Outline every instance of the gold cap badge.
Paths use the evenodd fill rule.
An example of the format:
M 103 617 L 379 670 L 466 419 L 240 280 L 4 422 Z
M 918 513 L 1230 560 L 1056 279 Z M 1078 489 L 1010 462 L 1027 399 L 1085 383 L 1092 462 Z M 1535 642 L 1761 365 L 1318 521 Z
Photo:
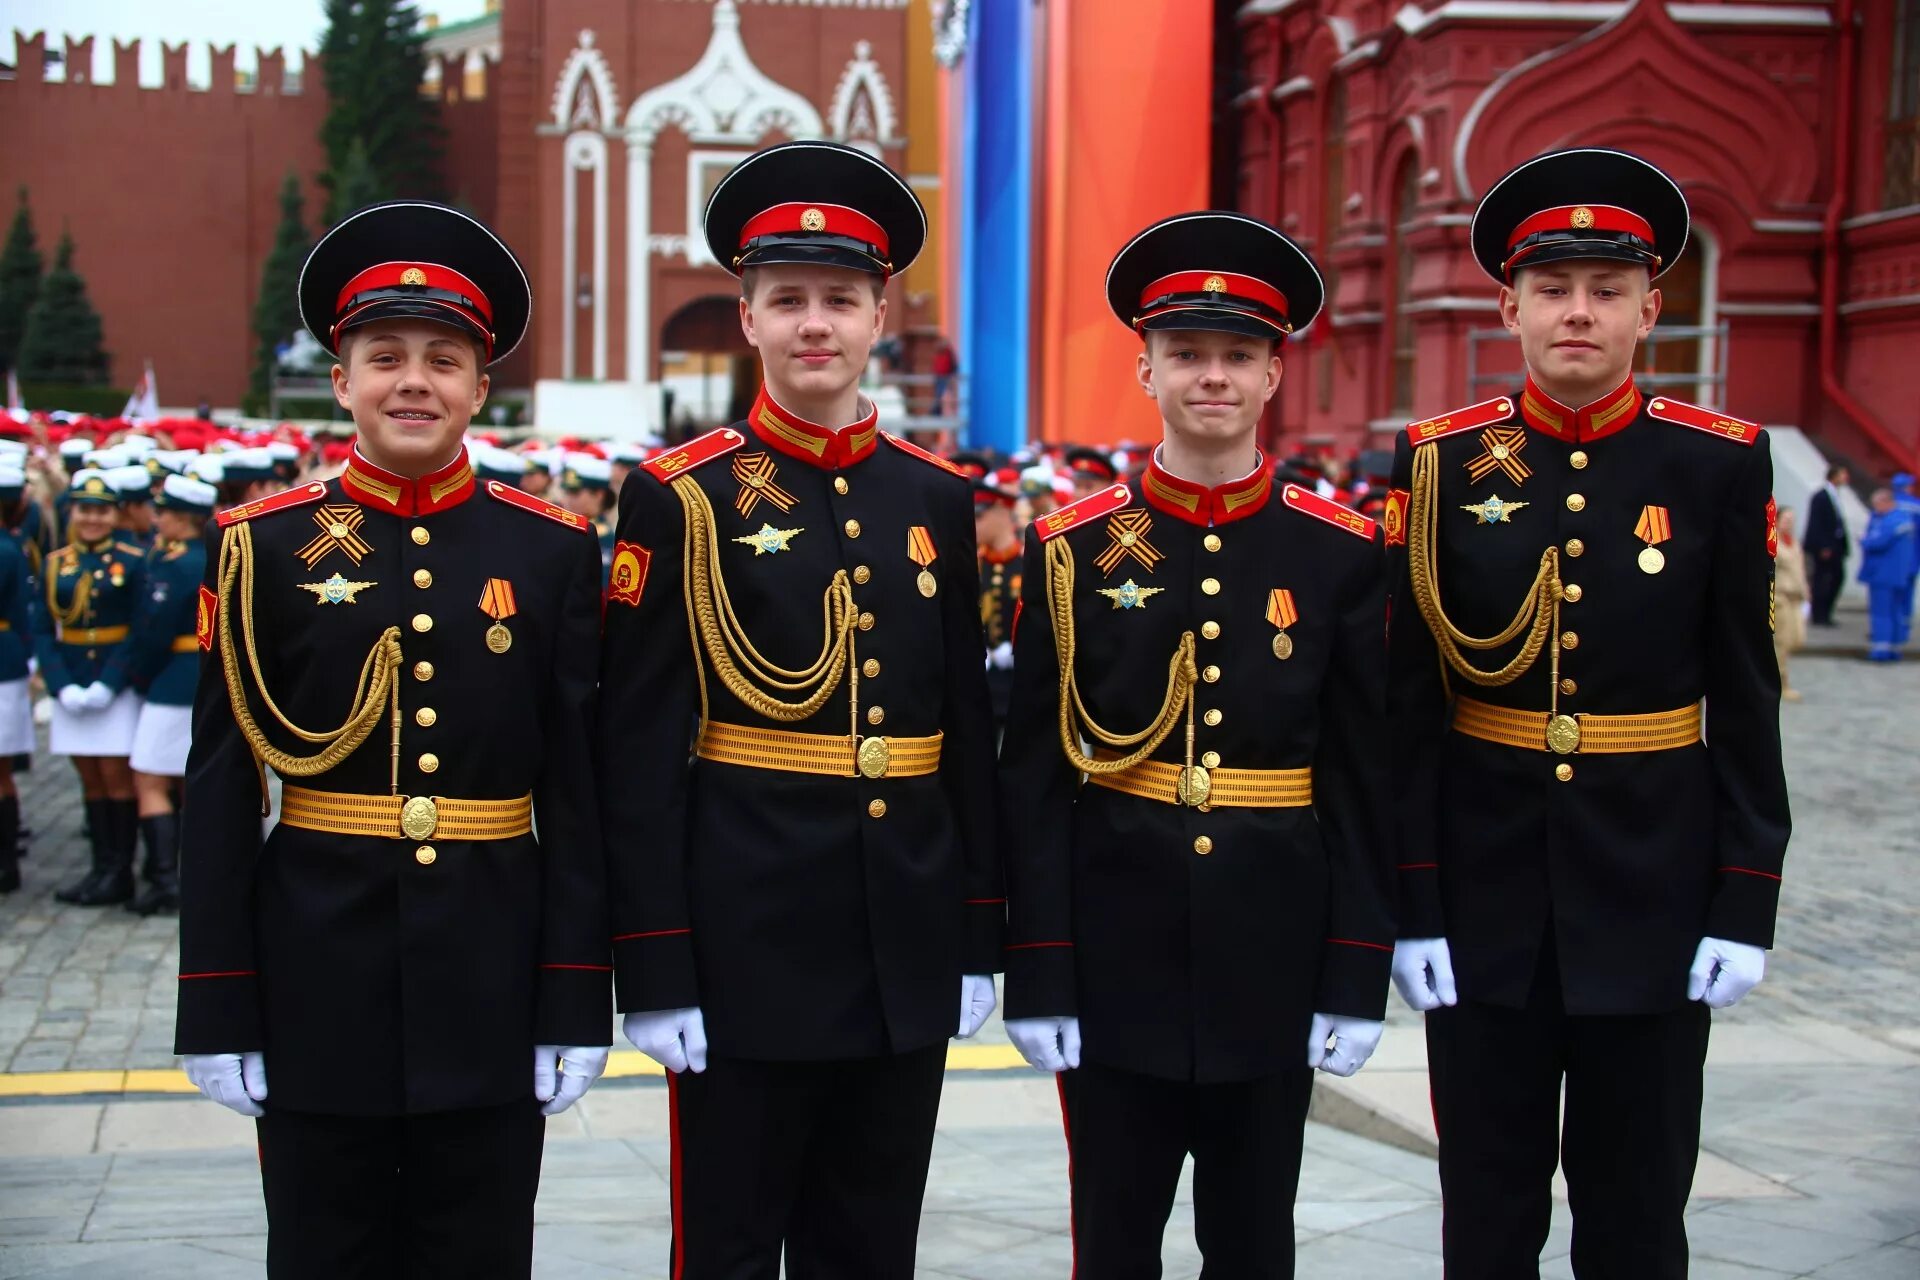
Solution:
M 1210 275 L 1203 283 L 1203 288 L 1205 292 L 1216 293 L 1225 292 L 1227 287 L 1225 280 L 1220 275 Z
M 818 232 L 824 230 L 826 225 L 826 219 L 824 214 L 819 208 L 808 208 L 801 214 L 801 229 L 810 232 Z
M 1585 205 L 1574 207 L 1570 216 L 1571 225 L 1574 229 L 1583 230 L 1591 228 L 1594 224 L 1594 216 L 1592 210 Z
M 401 285 L 416 286 L 424 286 L 427 282 L 425 274 L 419 267 L 408 267 L 402 274 L 400 280 Z

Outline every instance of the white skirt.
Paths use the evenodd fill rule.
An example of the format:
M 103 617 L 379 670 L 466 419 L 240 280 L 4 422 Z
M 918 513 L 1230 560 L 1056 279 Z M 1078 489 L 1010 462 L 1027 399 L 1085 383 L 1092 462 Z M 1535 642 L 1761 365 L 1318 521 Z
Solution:
M 70 712 L 55 699 L 52 710 L 49 750 L 56 755 L 92 757 L 126 757 L 130 755 L 143 698 L 131 690 L 122 690 L 106 708 L 77 714 Z
M 192 706 L 169 705 L 147 702 L 142 706 L 134 736 L 130 761 L 132 769 L 147 774 L 174 777 L 184 777 L 191 740 Z
M 0 759 L 30 753 L 34 748 L 34 736 L 29 676 L 0 683 Z

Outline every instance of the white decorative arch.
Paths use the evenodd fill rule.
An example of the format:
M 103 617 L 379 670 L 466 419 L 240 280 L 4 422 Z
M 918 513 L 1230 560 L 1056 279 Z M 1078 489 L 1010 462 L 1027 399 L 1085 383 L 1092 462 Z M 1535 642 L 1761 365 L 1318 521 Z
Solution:
M 595 34 L 590 28 L 579 32 L 579 43 L 570 54 L 557 79 L 552 102 L 552 122 L 562 129 L 572 126 L 579 85 L 583 79 L 590 80 L 604 123 L 608 125 L 617 118 L 619 110 L 612 70 L 605 57 L 595 46 Z
M 833 138 L 870 151 L 878 158 L 880 149 L 899 144 L 895 134 L 897 118 L 889 87 L 878 63 L 873 60 L 871 42 L 862 40 L 855 43 L 855 55 L 848 63 L 837 85 L 829 112 L 829 121 Z
M 663 130 L 674 126 L 686 133 L 694 149 L 689 172 L 689 224 L 686 230 L 688 261 L 694 264 L 711 262 L 697 221 L 701 192 L 698 164 L 714 164 L 716 148 L 746 153 L 770 132 L 778 131 L 793 139 L 822 138 L 826 129 L 817 108 L 805 96 L 771 79 L 754 64 L 741 37 L 737 0 L 715 0 L 710 41 L 697 63 L 680 77 L 638 95 L 624 115 L 627 146 L 627 268 L 626 378 L 635 385 L 648 382 L 651 245 L 651 171 L 653 144 Z

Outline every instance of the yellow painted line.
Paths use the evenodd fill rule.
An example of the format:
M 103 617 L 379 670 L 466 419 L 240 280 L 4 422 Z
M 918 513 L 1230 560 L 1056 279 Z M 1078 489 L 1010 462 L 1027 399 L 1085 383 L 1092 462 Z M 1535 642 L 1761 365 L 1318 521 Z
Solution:
M 86 1095 L 165 1094 L 191 1095 L 198 1092 L 180 1069 L 139 1069 L 135 1070 L 0 1073 L 0 1098 L 51 1097 Z M 949 1072 L 995 1071 L 1022 1068 L 1026 1065 L 1011 1044 L 953 1044 L 948 1047 L 946 1067 Z M 608 1079 L 664 1076 L 664 1068 L 636 1050 L 622 1049 L 612 1053 L 605 1075 Z

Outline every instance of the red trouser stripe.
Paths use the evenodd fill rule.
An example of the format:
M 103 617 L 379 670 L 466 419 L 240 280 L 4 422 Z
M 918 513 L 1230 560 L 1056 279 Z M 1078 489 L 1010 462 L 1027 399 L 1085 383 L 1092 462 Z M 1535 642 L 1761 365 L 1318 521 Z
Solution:
M 1077 1241 L 1077 1225 L 1074 1216 L 1073 1177 L 1073 1152 L 1070 1120 L 1064 1086 L 1064 1072 L 1056 1074 L 1056 1085 L 1060 1100 L 1063 1128 L 1068 1155 L 1069 1197 L 1069 1222 L 1071 1262 L 1070 1280 L 1077 1280 L 1078 1274 Z
M 683 1163 L 678 1092 L 679 1083 L 677 1074 L 669 1070 L 667 1074 L 670 1120 L 670 1190 L 673 1245 L 672 1268 L 672 1280 L 684 1280 L 685 1252 L 683 1209 Z

